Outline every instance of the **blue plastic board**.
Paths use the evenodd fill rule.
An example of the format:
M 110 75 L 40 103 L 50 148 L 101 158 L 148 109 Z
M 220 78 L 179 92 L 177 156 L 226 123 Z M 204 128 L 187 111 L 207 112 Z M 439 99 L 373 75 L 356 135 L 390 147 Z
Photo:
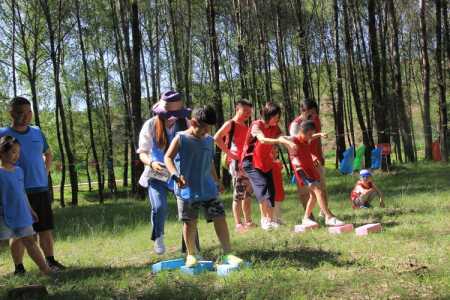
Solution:
M 214 263 L 211 261 L 201 261 L 195 266 L 191 268 L 184 266 L 183 266 L 179 269 L 184 273 L 192 275 L 197 275 L 204 272 L 211 271 L 213 270 Z
M 183 258 L 177 258 L 179 259 L 174 259 L 170 260 L 162 261 L 152 265 L 152 272 L 156 273 L 161 271 L 168 270 L 173 270 L 178 269 L 183 266 L 185 265 L 185 259 Z

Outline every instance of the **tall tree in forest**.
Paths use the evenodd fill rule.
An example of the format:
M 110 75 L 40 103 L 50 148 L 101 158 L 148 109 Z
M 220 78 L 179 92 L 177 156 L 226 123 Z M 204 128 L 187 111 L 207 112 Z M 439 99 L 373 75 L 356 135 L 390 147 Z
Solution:
M 336 70 L 336 78 L 337 98 L 335 119 L 336 137 L 336 154 L 339 160 L 342 160 L 346 145 L 345 144 L 345 137 L 344 114 L 344 99 L 343 80 L 341 66 L 341 56 L 339 30 L 339 5 L 338 0 L 334 0 L 333 11 L 334 9 L 334 47 Z
M 416 161 L 413 143 L 412 138 L 412 130 L 409 122 L 406 121 L 412 116 L 408 116 L 405 103 L 405 100 L 403 96 L 403 86 L 402 75 L 399 40 L 399 31 L 396 12 L 394 2 L 393 0 L 387 0 L 388 10 L 389 10 L 392 27 L 393 35 L 393 53 L 395 66 L 394 70 L 395 84 L 396 102 L 398 109 L 398 116 L 392 116 L 394 117 L 398 117 L 404 150 L 406 161 L 412 162 Z
M 247 62 L 244 47 L 244 33 L 242 15 L 242 3 L 241 5 L 242 0 L 233 0 L 233 4 L 235 23 L 236 27 L 237 41 L 237 50 L 239 73 L 239 77 L 241 88 L 241 94 L 242 98 L 248 98 L 249 96 L 248 86 L 247 79 Z
M 446 92 L 446 85 L 444 73 L 442 64 L 443 58 L 443 50 L 442 31 L 442 12 L 441 14 L 442 6 L 442 2 L 448 0 L 435 0 L 436 8 L 436 49 L 435 53 L 437 82 L 439 95 L 439 125 L 439 133 L 440 141 L 441 157 L 444 162 L 448 162 L 448 117 L 447 113 Z
M 371 53 L 372 63 L 373 80 L 374 88 L 373 101 L 375 117 L 375 121 L 377 129 L 378 141 L 379 144 L 390 144 L 389 124 L 387 117 L 388 108 L 386 104 L 386 99 L 382 99 L 381 70 L 381 64 L 379 54 L 376 19 L 377 4 L 377 0 L 368 0 L 368 17 L 369 37 L 369 41 Z M 382 166 L 385 168 L 388 166 Z
M 91 91 L 89 78 L 88 73 L 88 63 L 87 61 L 85 45 L 83 37 L 83 32 L 81 24 L 80 11 L 80 0 L 75 0 L 76 12 L 76 19 L 78 32 L 79 42 L 81 52 L 83 67 L 84 82 L 87 113 L 89 130 L 90 145 L 94 161 L 96 171 L 97 175 L 98 186 L 99 188 L 98 190 L 99 200 L 102 204 L 104 199 L 103 192 L 104 189 L 103 184 L 102 174 L 97 152 L 93 127 L 92 108 L 93 108 L 91 96 Z
M 39 110 L 39 105 L 37 93 L 37 88 L 38 68 L 43 60 L 42 54 L 39 53 L 39 48 L 42 41 L 42 35 L 43 27 L 41 21 L 41 11 L 37 6 L 37 1 L 25 1 L 21 4 L 16 2 L 17 12 L 17 20 L 19 44 L 21 46 L 26 67 L 25 75 L 29 83 L 30 87 L 35 122 L 36 126 L 41 126 Z
M 306 14 L 303 12 L 302 3 L 303 0 L 291 0 L 291 4 L 296 16 L 298 24 L 299 46 L 299 50 L 301 58 L 301 64 L 303 72 L 303 82 L 302 86 L 303 90 L 303 94 L 305 98 L 311 98 L 313 95 L 311 83 L 312 83 L 311 77 L 309 69 L 308 56 L 307 50 L 308 44 L 308 36 L 306 30 L 306 25 L 304 21 L 306 18 Z
M 215 4 L 216 0 L 205 0 L 209 42 L 210 56 L 210 63 L 212 79 L 213 88 L 214 92 L 213 101 L 217 117 L 216 129 L 220 128 L 224 122 L 224 117 L 222 99 L 220 86 L 219 69 L 219 56 L 218 41 L 216 29 L 216 13 Z M 220 148 L 216 147 L 215 163 L 217 171 L 220 171 L 221 155 Z
M 357 115 L 358 122 L 360 126 L 361 132 L 363 139 L 363 143 L 366 148 L 365 159 L 367 166 L 370 166 L 371 152 L 374 145 L 371 144 L 371 140 L 369 136 L 367 127 L 364 119 L 361 102 L 357 80 L 356 72 L 353 61 L 354 56 L 353 47 L 354 49 L 352 33 L 350 31 L 352 27 L 350 24 L 353 23 L 349 21 L 350 16 L 349 16 L 347 0 L 342 0 L 343 8 L 344 23 L 345 41 L 345 46 L 347 54 L 347 73 L 349 78 L 351 90 L 356 111 Z
M 428 43 L 427 24 L 426 20 L 427 8 L 427 0 L 420 0 L 420 17 L 421 39 L 422 70 L 423 76 L 422 82 L 423 88 L 423 126 L 425 145 L 425 160 L 432 160 L 432 130 L 431 126 L 430 105 L 430 66 L 428 52 Z
M 62 134 L 64 143 L 65 152 L 67 156 L 69 173 L 71 186 L 72 203 L 73 207 L 78 205 L 78 176 L 76 168 L 76 161 L 72 151 L 71 143 L 68 132 L 61 90 L 60 75 L 61 59 L 64 35 L 63 22 L 64 18 L 65 18 L 63 10 L 67 8 L 63 4 L 64 1 L 60 0 L 56 1 L 56 12 L 53 11 L 50 6 L 48 0 L 39 0 L 46 21 L 48 34 L 49 50 L 53 73 L 53 80 L 55 92 L 56 104 L 59 110 L 59 114 L 61 123 Z
M 139 18 L 138 0 L 132 0 L 131 7 L 130 18 L 132 37 L 132 44 L 131 61 L 128 62 L 131 64 L 129 79 L 130 78 L 131 97 L 130 101 L 131 107 L 133 144 L 135 148 L 132 149 L 132 165 L 133 163 L 132 172 L 132 190 L 135 194 L 138 190 L 137 182 L 138 184 L 139 177 L 143 170 L 143 166 L 138 157 L 136 151 L 138 143 L 139 135 L 142 125 L 141 102 L 140 54 L 141 48 L 141 38 Z
M 17 90 L 16 69 L 16 62 L 15 58 L 16 54 L 16 0 L 11 0 L 12 23 L 12 27 L 11 44 L 12 44 L 11 49 L 11 64 L 12 74 L 13 90 L 13 94 L 15 98 L 17 95 Z

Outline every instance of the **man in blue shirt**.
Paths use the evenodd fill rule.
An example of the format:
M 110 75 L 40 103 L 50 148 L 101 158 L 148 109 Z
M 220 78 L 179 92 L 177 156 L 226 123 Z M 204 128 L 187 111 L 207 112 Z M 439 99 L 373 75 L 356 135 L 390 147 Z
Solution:
M 0 137 L 7 135 L 15 137 L 21 145 L 21 150 L 20 157 L 16 164 L 24 170 L 24 183 L 30 205 L 36 213 L 38 217 L 38 221 L 32 225 L 39 238 L 39 244 L 46 257 L 47 263 L 52 270 L 60 270 L 66 268 L 54 259 L 54 243 L 52 231 L 54 227 L 50 193 L 48 183 L 48 174 L 52 161 L 52 155 L 46 139 L 44 135 L 38 127 L 30 126 L 33 116 L 31 104 L 26 98 L 20 97 L 16 97 L 11 100 L 9 107 L 9 112 L 12 119 L 12 126 L 0 129 Z M 19 240 L 13 242 L 11 246 L 15 265 L 15 274 L 24 274 L 25 270 L 22 263 L 24 252 L 24 247 Z

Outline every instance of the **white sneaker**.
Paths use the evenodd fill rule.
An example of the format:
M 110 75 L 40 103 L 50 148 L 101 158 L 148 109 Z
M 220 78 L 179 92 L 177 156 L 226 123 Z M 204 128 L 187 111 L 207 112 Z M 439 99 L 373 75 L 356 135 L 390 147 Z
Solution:
M 266 231 L 268 231 L 272 229 L 272 224 L 268 219 L 264 218 L 262 218 L 261 221 L 261 228 Z
M 279 223 L 275 221 L 272 221 L 271 220 L 270 225 L 272 228 L 273 229 L 279 229 L 280 225 Z
M 302 225 L 309 226 L 317 226 L 318 224 L 318 223 L 314 221 L 309 218 L 304 218 L 302 221 Z
M 345 222 L 344 222 L 340 220 L 335 217 L 330 217 L 332 218 L 329 218 L 325 220 L 325 224 L 328 226 L 340 226 L 345 225 Z
M 154 246 L 154 250 L 156 254 L 160 255 L 164 254 L 166 250 L 164 242 L 164 239 L 162 235 L 156 239 L 155 242 Z

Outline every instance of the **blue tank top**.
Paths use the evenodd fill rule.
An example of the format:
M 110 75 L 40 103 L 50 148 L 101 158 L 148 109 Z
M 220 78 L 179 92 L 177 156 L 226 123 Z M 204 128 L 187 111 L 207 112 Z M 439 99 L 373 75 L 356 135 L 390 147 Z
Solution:
M 195 202 L 206 201 L 217 198 L 218 194 L 218 188 L 211 174 L 211 168 L 213 164 L 214 154 L 214 138 L 208 135 L 203 138 L 199 139 L 185 133 L 179 133 L 179 161 L 178 168 L 180 175 L 184 176 L 187 182 L 187 188 L 179 189 L 176 185 L 175 194 L 184 201 L 191 202 Z

